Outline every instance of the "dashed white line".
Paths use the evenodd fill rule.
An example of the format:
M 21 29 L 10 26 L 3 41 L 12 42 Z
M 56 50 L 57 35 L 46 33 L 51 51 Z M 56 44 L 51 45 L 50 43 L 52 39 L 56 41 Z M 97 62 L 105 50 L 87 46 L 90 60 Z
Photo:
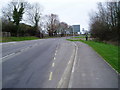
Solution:
M 72 62 L 69 60 L 68 64 L 70 64 Z
M 54 56 L 54 61 L 56 59 Z
M 52 67 L 56 66 L 55 65 L 55 63 L 52 63 Z
M 12 53 L 10 54 L 9 54 L 1 58 L 0 59 L 3 59 L 13 55 L 17 53 Z M 32 47 L 30 46 L 28 47 L 27 47 L 23 49 L 20 50 L 20 52 L 22 52 Z M 37 46 L 37 44 L 33 45 L 36 46 Z
M 56 52 L 54 53 L 57 53 L 57 49 Z
M 22 49 L 20 50 L 21 52 L 25 50 L 26 49 Z
M 56 52 L 55 55 L 56 57 Z
M 3 57 L 2 58 L 2 59 L 6 58 L 15 54 L 16 53 L 12 53 Z
M 50 80 L 52 80 L 52 72 L 50 72 L 49 79 Z

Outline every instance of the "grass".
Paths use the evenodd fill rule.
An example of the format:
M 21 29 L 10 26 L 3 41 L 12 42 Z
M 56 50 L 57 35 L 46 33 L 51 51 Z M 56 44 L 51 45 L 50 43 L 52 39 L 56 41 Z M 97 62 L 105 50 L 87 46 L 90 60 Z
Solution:
M 85 38 L 86 36 L 87 35 L 79 35 L 81 36 L 73 37 L 74 38 Z M 89 37 L 91 36 L 89 35 L 87 36 Z
M 85 38 L 85 36 L 81 36 L 79 37 L 72 37 L 75 38 Z
M 119 60 L 118 57 L 118 52 L 120 49 L 120 47 L 114 45 L 102 43 L 102 42 L 88 41 L 79 40 L 75 40 L 67 39 L 70 41 L 80 41 L 87 44 L 92 47 L 95 51 L 103 57 L 114 69 L 120 73 L 120 67 L 118 67 L 119 65 L 118 64 L 120 61 L 117 60 Z
M 19 41 L 32 40 L 38 39 L 40 38 L 36 37 L 30 36 L 32 37 L 2 37 L 2 38 L 0 42 L 6 42 Z
M 84 36 L 82 37 L 72 37 L 75 38 L 86 38 Z

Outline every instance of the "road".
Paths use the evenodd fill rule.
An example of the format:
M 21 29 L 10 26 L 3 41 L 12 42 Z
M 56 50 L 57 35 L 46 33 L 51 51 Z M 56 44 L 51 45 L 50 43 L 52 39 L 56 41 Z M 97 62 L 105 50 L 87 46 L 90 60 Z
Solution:
M 3 44 L 2 47 L 2 87 L 5 88 L 69 88 L 117 88 L 118 86 L 118 76 L 116 72 L 109 66 L 108 66 L 106 62 L 88 46 L 82 43 L 75 43 L 68 41 L 65 40 L 65 38 L 53 38 L 51 39 L 42 39 L 38 40 L 24 41 L 6 44 Z

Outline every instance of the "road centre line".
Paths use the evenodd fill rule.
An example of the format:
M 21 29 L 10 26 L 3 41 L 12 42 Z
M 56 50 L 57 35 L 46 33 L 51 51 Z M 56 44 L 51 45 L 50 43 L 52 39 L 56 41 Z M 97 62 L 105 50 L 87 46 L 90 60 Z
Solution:
M 54 56 L 54 61 L 56 59 Z
M 70 64 L 72 62 L 69 60 L 68 64 Z
M 55 65 L 55 63 L 52 63 L 52 67 L 56 66 Z
M 55 55 L 56 57 L 56 52 Z
M 57 49 L 56 52 L 54 53 L 57 53 Z
M 52 72 L 50 72 L 49 79 L 50 80 L 52 80 Z

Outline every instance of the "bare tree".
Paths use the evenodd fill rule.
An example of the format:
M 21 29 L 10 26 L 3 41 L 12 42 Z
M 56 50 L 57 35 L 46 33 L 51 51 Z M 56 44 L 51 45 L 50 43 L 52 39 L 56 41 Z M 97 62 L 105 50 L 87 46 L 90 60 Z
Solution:
M 13 5 L 11 1 L 7 6 L 8 7 L 3 7 L 2 10 L 2 18 L 6 20 L 11 21 L 12 20 L 13 12 Z
M 91 33 L 96 37 L 97 37 L 102 40 L 118 40 L 118 33 L 119 27 L 118 29 L 119 24 L 118 26 L 119 22 L 119 13 L 120 3 L 118 2 L 107 2 L 105 3 L 98 3 L 98 12 L 95 12 L 96 14 L 92 16 L 89 17 L 91 17 L 90 22 Z
M 43 18 L 43 23 L 44 21 L 43 26 L 44 30 L 48 32 L 49 33 L 48 31 L 50 30 L 50 22 L 48 14 L 47 16 L 46 14 Z
M 26 18 L 28 23 L 32 25 L 34 28 L 34 35 L 38 36 L 39 37 L 40 36 L 40 32 L 41 26 L 40 27 L 41 23 L 40 24 L 41 20 L 41 19 L 43 8 L 39 3 L 35 3 L 33 4 L 29 4 L 27 8 L 26 17 L 28 18 Z
M 59 27 L 60 27 L 61 36 L 64 36 L 65 35 L 68 28 L 68 24 L 64 22 L 61 22 Z
M 59 26 L 59 20 L 58 15 L 54 14 L 49 14 L 51 15 L 45 15 L 45 19 L 44 17 L 45 22 L 45 26 L 49 34 L 49 36 L 53 36 L 57 35 L 57 30 Z
M 28 21 L 32 26 L 37 27 L 38 27 L 38 25 L 40 21 L 43 9 L 43 7 L 39 4 L 37 3 L 33 3 L 35 4 L 29 4 L 27 13 L 27 17 Z

